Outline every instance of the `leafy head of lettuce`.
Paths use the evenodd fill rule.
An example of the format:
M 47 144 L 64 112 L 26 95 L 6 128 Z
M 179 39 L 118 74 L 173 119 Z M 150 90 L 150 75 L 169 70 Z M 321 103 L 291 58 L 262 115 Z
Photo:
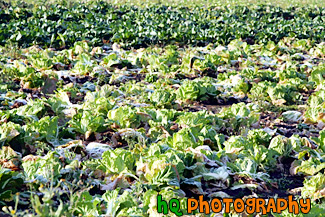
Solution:
M 292 143 L 291 143 L 289 139 L 283 136 L 279 135 L 275 137 L 271 140 L 271 141 L 268 148 L 277 152 L 279 156 L 289 157 L 293 149 Z
M 59 136 L 58 117 L 52 117 L 46 116 L 44 117 L 38 121 L 34 121 L 24 126 L 25 134 L 24 138 L 24 142 L 27 144 L 32 144 L 34 140 L 35 141 L 42 141 L 47 142 L 55 146 L 56 146 L 60 145 L 58 137 Z
M 272 171 L 276 169 L 276 165 L 277 161 L 275 156 L 278 154 L 273 150 L 271 150 L 262 145 L 252 144 L 254 145 L 245 149 L 240 152 L 240 158 L 248 158 L 255 162 L 257 166 L 258 169 L 264 171 Z
M 47 155 L 41 158 L 38 158 L 30 160 L 25 160 L 22 164 L 25 176 L 27 181 L 37 181 L 44 184 L 50 182 L 57 183 L 61 175 L 60 173 L 62 168 L 62 164 L 60 160 L 59 159 L 59 155 L 55 152 L 49 152 Z
M 98 196 L 93 196 L 87 191 L 85 191 L 80 194 L 78 194 L 79 192 L 73 195 L 73 198 L 72 198 L 75 202 L 75 206 L 74 215 L 85 216 L 98 216 L 100 213 L 101 206 L 100 208 L 101 201 L 101 197 L 100 199 Z
M 193 100 L 193 101 L 197 100 L 202 96 L 206 94 L 206 89 L 199 83 L 198 82 L 189 80 L 185 80 L 181 86 L 177 91 L 177 99 L 185 101 L 186 100 Z
M 305 161 L 298 160 L 294 163 L 298 165 L 295 171 L 293 172 L 297 173 L 300 172 L 306 175 L 314 175 L 325 168 L 325 165 L 324 158 L 316 156 L 310 156 L 308 160 L 303 160 Z M 297 164 L 301 163 L 300 164 L 300 165 Z
M 248 138 L 253 144 L 262 145 L 267 145 L 271 139 L 272 137 L 272 136 L 268 134 L 268 133 L 261 129 L 256 129 L 248 131 L 247 139 Z
M 209 114 L 208 112 L 203 110 L 204 111 L 194 112 L 187 112 L 182 115 L 178 116 L 176 122 L 181 125 L 185 125 L 191 127 L 199 126 L 212 125 L 217 126 L 221 125 L 221 121 L 218 117 L 213 114 Z
M 120 189 L 116 189 L 112 191 L 107 191 L 102 197 L 106 204 L 106 212 L 108 216 L 114 216 L 118 217 L 127 216 L 143 216 L 142 209 L 138 207 L 138 203 L 136 199 L 130 191 L 124 191 L 121 195 L 120 193 Z
M 254 83 L 253 83 L 251 88 L 249 94 L 248 94 L 251 99 L 256 100 L 265 100 L 268 95 L 267 92 L 268 87 L 271 86 L 272 86 L 272 82 L 266 81 L 260 81 L 262 82 Z
M 171 90 L 165 89 L 158 89 L 154 91 L 149 97 L 150 100 L 153 105 L 159 107 L 163 107 L 170 106 L 173 102 L 175 98 L 175 92 L 174 94 Z
M 106 117 L 108 113 L 108 111 L 112 109 L 114 106 L 114 99 L 111 97 L 94 97 L 92 96 L 93 94 L 89 92 L 86 94 L 85 101 L 85 102 L 82 109 L 92 111 L 93 115 L 97 116 L 101 115 L 100 116 Z
M 309 106 L 308 106 L 304 115 L 304 119 L 306 123 L 314 123 L 321 122 L 319 121 L 325 122 L 325 116 L 323 115 L 325 112 L 325 91 L 323 90 L 321 90 L 314 93 L 314 94 L 309 97 L 308 102 Z
M 87 42 L 85 41 L 77 41 L 79 42 L 75 42 L 73 48 L 72 47 L 72 52 L 76 55 L 81 55 L 79 54 L 85 53 L 90 54 L 88 53 L 92 50 L 91 49 Z
M 185 168 L 185 164 L 188 164 L 191 160 L 191 156 L 185 155 L 177 151 L 170 149 L 166 153 L 160 154 L 157 152 L 153 155 L 141 158 L 137 163 L 137 175 L 140 177 L 144 177 L 144 180 L 150 184 L 151 188 L 156 190 L 161 189 L 168 186 L 179 187 L 180 185 L 180 181 L 183 175 Z
M 311 198 L 315 200 L 318 199 L 324 198 L 325 196 L 325 175 L 322 173 L 318 173 L 318 174 L 307 179 L 305 179 L 304 184 L 304 185 L 301 192 L 301 196 L 305 198 Z
M 250 126 L 255 123 L 259 120 L 259 114 L 253 104 L 249 105 L 247 105 L 244 103 L 236 103 L 238 104 L 233 104 L 231 107 L 223 109 L 217 116 L 224 120 L 224 124 L 235 132 L 239 131 L 241 128 L 245 128 Z
M 190 101 L 201 100 L 206 100 L 210 98 L 208 97 L 215 96 L 219 93 L 213 84 L 214 81 L 210 78 L 203 78 L 201 79 L 189 80 L 185 80 L 176 93 L 176 98 L 181 101 L 192 100 Z
M 119 148 L 118 148 L 114 150 L 108 150 L 103 153 L 102 158 L 100 161 L 100 169 L 102 169 L 108 173 L 117 174 L 118 174 L 124 171 L 124 172 L 128 172 L 132 173 L 134 171 L 135 167 L 135 162 L 136 160 L 134 155 L 130 151 Z
M 75 63 L 73 70 L 72 68 L 72 72 L 76 73 L 77 74 L 84 75 L 88 74 L 92 71 L 95 66 L 97 66 L 93 60 L 92 61 L 91 56 L 85 53 L 81 53 L 78 58 L 80 59 Z
M 201 145 L 198 140 L 197 137 L 199 135 L 196 129 L 194 128 L 184 128 L 182 129 L 173 135 L 172 146 L 174 148 L 180 150 L 184 150 L 190 147 L 193 148 L 195 148 Z
M 198 100 L 205 100 L 209 98 L 210 96 L 214 96 L 218 93 L 214 85 L 212 84 L 213 80 L 209 79 L 199 79 L 201 80 L 195 79 L 197 80 L 185 80 L 179 88 L 176 93 L 176 98 L 179 100 L 184 101 L 189 100 L 193 101 Z
M 241 136 L 230 136 L 228 140 L 224 142 L 224 150 L 228 153 L 240 153 L 242 150 L 247 149 L 252 147 L 252 144 L 243 137 Z
M 325 79 L 325 64 L 321 65 L 317 67 L 312 71 L 310 76 L 310 80 L 316 83 L 316 85 L 319 85 L 324 83 Z
M 87 110 L 81 111 L 76 114 L 73 117 L 69 122 L 69 126 L 77 132 L 85 135 L 86 140 L 92 133 L 97 132 L 103 132 L 107 127 L 103 126 L 106 122 L 103 116 L 93 116 L 93 115 L 92 111 Z
M 235 163 L 235 167 L 232 167 L 238 172 L 247 172 L 253 174 L 257 173 L 258 164 L 254 160 L 247 157 L 243 158 L 240 158 L 236 159 Z
M 11 140 L 19 135 L 21 130 L 21 126 L 12 122 L 6 122 L 1 125 L 0 126 L 0 145 L 4 144 L 5 143 L 10 142 Z
M 292 85 L 288 84 L 279 84 L 274 87 L 269 87 L 267 91 L 268 94 L 271 100 L 272 104 L 277 105 L 281 105 L 285 104 L 289 105 L 294 103 L 300 99 L 301 98 L 301 94 L 297 91 L 297 88 Z
M 34 100 L 28 101 L 29 102 L 25 105 L 18 108 L 16 109 L 17 113 L 15 114 L 22 116 L 36 120 L 37 120 L 44 115 L 46 111 L 45 107 L 45 103 L 43 100 L 38 99 Z
M 109 111 L 107 116 L 108 118 L 109 119 L 114 121 L 122 128 L 136 128 L 140 126 L 140 115 L 137 114 L 136 110 L 132 108 L 129 106 L 122 106 L 120 107 Z

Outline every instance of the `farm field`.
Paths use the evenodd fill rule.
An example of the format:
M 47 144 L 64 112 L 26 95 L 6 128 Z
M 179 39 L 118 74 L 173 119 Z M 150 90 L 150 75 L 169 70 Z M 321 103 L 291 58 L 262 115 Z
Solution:
M 256 213 L 213 213 L 205 214 L 194 211 L 191 216 L 325 216 L 325 9 L 322 1 L 314 1 L 312 5 L 292 0 L 294 7 L 283 1 L 277 5 L 254 1 L 239 4 L 192 1 L 187 5 L 176 5 L 175 1 L 153 1 L 147 6 L 140 2 L 114 1 L 43 3 L 2 1 L 0 8 L 0 216 L 88 216 L 176 216 L 175 212 L 164 215 L 157 211 L 157 194 L 167 201 L 177 197 L 181 202 L 180 212 L 187 216 L 186 199 L 202 196 L 208 201 L 214 198 L 280 198 L 311 199 L 311 208 L 308 214 L 294 214 L 285 209 L 282 213 L 273 212 L 263 215 Z

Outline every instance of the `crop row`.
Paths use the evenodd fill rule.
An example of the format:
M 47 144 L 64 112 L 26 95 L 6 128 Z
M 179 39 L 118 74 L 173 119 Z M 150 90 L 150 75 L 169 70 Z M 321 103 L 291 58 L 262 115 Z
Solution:
M 88 40 L 94 45 L 99 45 L 110 42 L 115 42 L 127 46 L 143 47 L 153 44 L 170 44 L 179 43 L 183 45 L 189 44 L 196 45 L 204 45 L 210 43 L 228 44 L 231 40 L 241 38 L 250 44 L 257 43 L 263 43 L 271 40 L 276 42 L 285 37 L 294 37 L 298 39 L 311 39 L 318 42 L 325 38 L 324 23 L 324 8 L 283 8 L 271 6 L 263 6 L 249 7 L 243 6 L 231 7 L 212 7 L 208 8 L 196 7 L 192 8 L 178 7 L 155 6 L 144 8 L 140 8 L 133 6 L 115 6 L 104 2 L 82 4 L 69 8 L 61 4 L 51 5 L 47 7 L 41 6 L 31 8 L 20 6 L 10 6 L 0 10 L 0 45 L 16 43 L 21 46 L 28 46 L 35 44 L 58 48 L 69 47 L 75 42 L 81 40 Z
M 184 48 L 172 46 L 127 50 L 114 46 L 91 47 L 87 42 L 77 42 L 69 49 L 59 50 L 45 49 L 35 46 L 13 52 L 1 48 L 0 67 L 0 94 L 0 166 L 0 205 L 6 213 L 15 212 L 19 216 L 50 216 L 78 216 L 97 216 L 103 214 L 118 216 L 157 216 L 156 198 L 159 193 L 164 199 L 179 198 L 182 202 L 181 212 L 185 213 L 184 205 L 185 199 L 203 194 L 208 198 L 223 197 L 248 197 L 255 195 L 266 197 L 293 195 L 312 199 L 312 209 L 309 215 L 316 216 L 324 211 L 323 204 L 316 204 L 324 200 L 325 136 L 325 70 L 324 66 L 325 44 L 286 38 L 277 43 L 272 42 L 252 45 L 240 40 L 233 40 L 226 46 L 214 45 Z M 272 213 L 273 216 L 285 216 L 281 214 Z

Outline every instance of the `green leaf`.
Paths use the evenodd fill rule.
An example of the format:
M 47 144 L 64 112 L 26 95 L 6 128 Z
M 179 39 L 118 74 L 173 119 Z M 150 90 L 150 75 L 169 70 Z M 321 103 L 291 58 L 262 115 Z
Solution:
M 124 172 L 128 172 L 133 173 L 135 168 L 135 158 L 133 154 L 129 151 L 122 149 L 116 149 L 114 150 L 108 150 L 103 153 L 101 162 L 99 163 L 102 165 L 106 172 L 115 174 L 119 174 L 124 171 Z

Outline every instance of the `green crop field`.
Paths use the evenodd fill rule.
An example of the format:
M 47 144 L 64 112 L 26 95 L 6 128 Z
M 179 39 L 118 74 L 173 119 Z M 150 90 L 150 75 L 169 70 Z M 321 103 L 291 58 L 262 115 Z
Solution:
M 325 6 L 325 0 L 104 0 L 104 2 L 116 5 L 133 5 L 145 7 L 155 5 L 162 5 L 178 7 L 188 7 L 199 6 L 203 7 L 212 6 L 234 6 L 238 5 L 243 6 L 266 5 L 270 5 L 282 7 L 286 8 L 292 6 L 301 7 L 305 6 L 309 7 L 318 6 Z M 72 0 L 60 0 L 58 1 L 52 0 L 1 0 L 6 3 L 10 3 L 14 5 L 18 5 L 24 3 L 32 5 L 50 5 L 58 2 L 69 5 L 77 5 L 81 3 L 87 3 L 92 1 L 90 0 L 84 0 L 80 1 Z
M 325 0 L 304 1 L 292 0 L 263 1 L 259 0 L 235 1 L 172 0 L 120 1 L 0 1 L 0 217 L 37 216 L 45 217 L 100 216 L 124 217 L 179 216 L 209 216 L 213 217 L 262 216 L 325 216 Z M 308 214 L 296 214 L 288 209 L 281 211 L 273 209 L 266 214 L 245 210 L 238 214 L 232 205 L 230 214 L 224 208 L 218 213 L 211 211 L 200 213 L 198 209 L 189 214 L 187 204 L 189 198 L 199 199 L 202 195 L 206 201 L 225 198 L 237 199 L 262 198 L 268 201 L 277 198 L 311 199 Z M 167 202 L 174 198 L 181 202 L 177 212 L 159 213 L 158 194 Z

